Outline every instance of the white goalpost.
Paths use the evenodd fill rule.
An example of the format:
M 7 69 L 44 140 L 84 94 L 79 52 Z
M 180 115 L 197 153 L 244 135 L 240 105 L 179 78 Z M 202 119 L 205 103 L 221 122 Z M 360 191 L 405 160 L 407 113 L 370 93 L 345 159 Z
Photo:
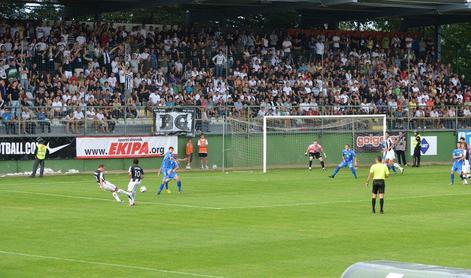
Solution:
M 364 146 L 378 149 L 387 129 L 387 124 L 386 115 L 380 114 L 378 115 L 334 115 L 312 116 L 264 116 L 261 130 L 262 132 L 262 169 L 263 173 L 267 173 L 267 165 L 270 161 L 280 167 L 292 167 L 300 164 L 299 153 L 315 140 L 322 138 L 321 143 L 327 151 L 338 152 L 342 149 L 344 144 L 351 144 L 354 150 L 358 144 L 364 150 Z M 271 152 L 270 147 L 278 149 Z M 257 128 L 252 128 L 255 133 Z

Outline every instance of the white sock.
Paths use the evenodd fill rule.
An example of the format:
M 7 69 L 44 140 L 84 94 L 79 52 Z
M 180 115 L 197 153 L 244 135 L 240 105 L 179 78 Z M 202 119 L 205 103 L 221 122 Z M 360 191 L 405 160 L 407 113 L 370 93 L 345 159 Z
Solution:
M 116 192 L 112 192 L 112 194 L 116 201 L 121 202 L 121 200 Z
M 129 198 L 129 203 L 132 204 L 134 203 L 135 197 L 135 192 L 133 191 L 131 192 L 129 192 L 131 196 L 131 198 Z
M 402 170 L 402 168 L 398 163 L 394 163 L 394 166 L 399 169 Z
M 131 193 L 128 193 L 128 192 L 121 189 L 118 189 L 117 191 L 118 193 L 126 195 L 130 198 L 132 198 Z

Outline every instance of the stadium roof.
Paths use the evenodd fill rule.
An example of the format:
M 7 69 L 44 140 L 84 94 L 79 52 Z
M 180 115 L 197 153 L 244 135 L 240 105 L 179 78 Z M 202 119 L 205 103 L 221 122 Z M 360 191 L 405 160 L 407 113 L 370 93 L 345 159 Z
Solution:
M 364 21 L 376 18 L 402 18 L 407 21 L 409 26 L 431 25 L 471 21 L 471 0 L 450 0 L 446 1 L 430 0 L 171 0 L 103 0 L 99 1 L 89 0 L 36 0 L 30 1 L 22 0 L 26 2 L 50 2 L 62 4 L 69 10 L 77 14 L 92 14 L 98 11 L 104 12 L 109 11 L 123 10 L 133 8 L 140 8 L 164 6 L 176 6 L 187 9 L 196 14 L 204 15 L 206 20 L 215 17 L 254 14 L 274 13 L 286 11 L 286 9 L 296 9 L 309 24 L 326 23 L 334 21 L 342 21 L 357 20 Z

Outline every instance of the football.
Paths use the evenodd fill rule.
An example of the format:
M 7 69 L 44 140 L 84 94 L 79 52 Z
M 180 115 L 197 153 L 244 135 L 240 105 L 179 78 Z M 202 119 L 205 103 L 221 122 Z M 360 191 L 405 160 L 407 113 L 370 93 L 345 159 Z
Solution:
M 143 193 L 147 191 L 147 188 L 145 186 L 141 186 L 140 188 L 140 192 Z

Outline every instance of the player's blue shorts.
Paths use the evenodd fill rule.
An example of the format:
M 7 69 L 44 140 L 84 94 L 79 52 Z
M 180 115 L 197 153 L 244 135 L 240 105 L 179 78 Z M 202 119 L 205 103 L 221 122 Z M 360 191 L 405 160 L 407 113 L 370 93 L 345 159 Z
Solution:
M 170 171 L 172 172 L 168 173 L 169 169 L 164 169 L 163 172 L 164 172 L 163 176 L 163 180 L 166 181 L 173 180 L 171 179 L 175 179 L 179 176 L 178 175 L 175 171 Z
M 347 167 L 352 168 L 353 168 L 353 161 L 342 161 L 338 166 L 338 167 L 343 168 Z
M 460 160 L 459 162 L 454 162 L 452 167 L 451 170 L 452 172 L 456 172 L 461 173 L 462 171 L 463 164 Z

